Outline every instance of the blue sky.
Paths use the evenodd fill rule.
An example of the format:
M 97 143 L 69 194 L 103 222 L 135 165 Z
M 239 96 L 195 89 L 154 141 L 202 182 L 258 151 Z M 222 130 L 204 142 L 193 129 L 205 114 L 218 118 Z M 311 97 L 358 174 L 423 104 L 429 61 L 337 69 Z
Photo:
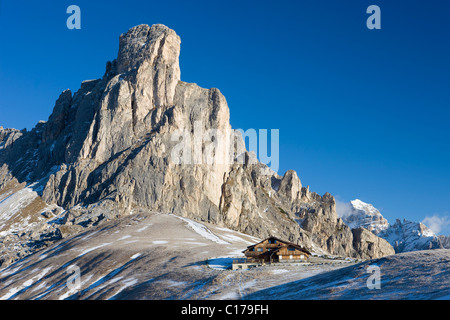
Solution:
M 46 121 L 60 92 L 68 88 L 75 92 L 83 80 L 99 78 L 103 75 L 106 63 L 117 56 L 119 35 L 135 25 L 162 23 L 175 30 L 182 39 L 180 62 L 182 80 L 220 89 L 227 99 L 231 114 L 231 123 L 234 128 L 280 129 L 280 175 L 290 168 L 296 170 L 303 183 L 320 194 L 330 192 L 341 202 L 356 198 L 374 204 L 392 224 L 399 217 L 421 222 L 426 217 L 436 216 L 442 219 L 440 233 L 449 234 L 450 164 L 450 99 L 450 24 L 448 20 L 450 1 L 382 1 L 376 0 L 264 1 L 21 1 L 0 0 L 0 126 L 31 129 L 39 119 Z M 381 30 L 368 30 L 366 8 L 373 3 L 381 7 Z M 68 30 L 66 8 L 73 3 L 81 8 L 81 30 Z

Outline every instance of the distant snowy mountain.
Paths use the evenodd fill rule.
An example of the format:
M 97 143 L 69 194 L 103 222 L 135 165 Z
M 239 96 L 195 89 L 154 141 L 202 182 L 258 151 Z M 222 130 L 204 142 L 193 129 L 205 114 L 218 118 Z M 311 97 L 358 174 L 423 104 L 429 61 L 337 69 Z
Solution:
M 362 227 L 367 229 L 382 238 L 388 241 L 394 248 L 396 253 L 420 250 L 435 249 L 443 248 L 442 240 L 430 229 L 422 223 L 397 219 L 393 225 L 389 224 L 388 222 L 374 206 L 357 199 L 345 204 L 340 204 L 337 208 L 338 214 L 349 227 L 354 228 Z
M 337 208 L 338 213 L 343 220 L 349 227 L 354 228 L 363 227 L 376 234 L 383 230 L 387 229 L 389 227 L 389 223 L 373 205 L 364 202 L 358 199 L 354 199 L 349 203 Z
M 377 235 L 388 241 L 395 249 L 396 253 L 401 252 L 443 248 L 441 242 L 434 232 L 423 224 L 419 222 L 414 222 L 403 219 L 403 221 L 397 219 L 394 225 L 390 225 L 388 229 L 382 231 Z

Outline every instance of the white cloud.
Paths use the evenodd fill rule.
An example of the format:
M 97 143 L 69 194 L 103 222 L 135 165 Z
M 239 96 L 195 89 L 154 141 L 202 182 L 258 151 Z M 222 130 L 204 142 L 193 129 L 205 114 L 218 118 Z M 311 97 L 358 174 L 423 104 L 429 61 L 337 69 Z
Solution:
M 336 198 L 335 197 L 336 206 L 336 210 L 338 217 L 343 218 L 344 218 L 350 215 L 355 211 L 352 210 L 352 206 L 350 202 L 345 202 L 341 201 Z
M 448 216 L 440 216 L 436 214 L 432 216 L 426 216 L 422 221 L 422 223 L 432 230 L 435 234 L 439 234 L 440 232 L 444 230 L 448 227 L 450 227 L 450 220 Z

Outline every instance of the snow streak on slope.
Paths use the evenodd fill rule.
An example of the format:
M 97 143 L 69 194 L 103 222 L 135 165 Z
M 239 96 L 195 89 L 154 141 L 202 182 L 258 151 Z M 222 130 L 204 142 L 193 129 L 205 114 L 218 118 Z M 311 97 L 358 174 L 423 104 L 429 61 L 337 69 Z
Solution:
M 211 232 L 208 228 L 201 224 L 190 219 L 185 218 L 174 215 L 173 216 L 178 218 L 186 222 L 189 228 L 190 228 L 197 233 L 206 239 L 210 240 L 219 244 L 231 244 L 221 239 Z

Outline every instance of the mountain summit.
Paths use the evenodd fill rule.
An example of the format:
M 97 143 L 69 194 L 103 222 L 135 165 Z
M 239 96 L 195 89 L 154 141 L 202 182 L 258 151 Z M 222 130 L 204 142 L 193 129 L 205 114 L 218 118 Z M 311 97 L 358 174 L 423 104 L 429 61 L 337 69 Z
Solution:
M 377 234 L 381 231 L 387 229 L 389 225 L 388 221 L 382 216 L 378 209 L 377 209 L 371 204 L 366 203 L 358 199 L 353 200 L 349 203 L 343 204 L 338 212 L 339 216 L 344 220 L 344 222 L 352 228 L 363 227 L 376 234 Z
M 243 137 L 230 127 L 229 109 L 225 98 L 217 88 L 206 89 L 180 80 L 179 56 L 181 40 L 174 31 L 160 24 L 136 26 L 120 36 L 118 58 L 107 63 L 103 78 L 83 82 L 77 92 L 65 91 L 61 93 L 47 122 L 40 122 L 30 132 L 11 129 L 0 129 L 0 202 L 14 195 L 14 211 L 0 206 L 0 214 L 3 218 L 0 228 L 0 235 L 16 245 L 0 248 L 13 260 L 47 244 L 101 223 L 122 216 L 145 211 L 169 213 L 211 223 L 262 238 L 271 235 L 304 245 L 314 251 L 359 258 L 374 258 L 395 253 L 392 246 L 364 228 L 351 229 L 337 216 L 335 198 L 328 193 L 321 196 L 303 186 L 296 172 L 290 171 L 280 176 L 258 161 L 253 153 L 246 151 Z M 21 193 L 29 195 L 26 202 Z

